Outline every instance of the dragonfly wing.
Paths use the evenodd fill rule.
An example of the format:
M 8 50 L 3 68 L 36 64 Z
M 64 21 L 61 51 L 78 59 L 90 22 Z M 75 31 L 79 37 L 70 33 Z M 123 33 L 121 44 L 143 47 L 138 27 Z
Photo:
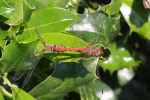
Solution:
M 42 32 L 42 28 L 37 28 L 41 25 L 40 22 L 41 22 L 40 19 L 40 15 L 38 11 L 38 6 L 34 6 L 36 7 L 36 12 L 37 16 L 36 17 L 37 21 L 35 21 L 35 28 L 36 26 L 35 32 L 37 36 L 43 45 L 45 45 L 45 43 L 43 35 L 41 34 Z
M 35 44 L 31 45 L 31 46 L 27 51 L 22 59 L 22 60 L 17 69 L 14 76 L 14 80 L 18 80 L 19 79 L 24 75 L 26 71 L 31 69 L 32 67 L 32 65 L 33 67 L 35 63 L 38 57 L 39 56 L 35 56 L 34 52 L 36 44 Z
M 42 57 L 43 53 L 42 54 L 36 57 L 35 58 L 33 61 L 34 64 L 33 65 L 31 71 L 30 69 L 23 83 L 22 88 L 23 89 L 26 85 L 30 78 L 37 65 L 39 61 Z

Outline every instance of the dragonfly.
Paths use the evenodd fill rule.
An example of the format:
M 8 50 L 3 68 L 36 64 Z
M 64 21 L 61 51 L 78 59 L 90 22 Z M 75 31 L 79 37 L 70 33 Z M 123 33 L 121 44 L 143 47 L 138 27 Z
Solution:
M 102 48 L 98 48 L 95 46 L 87 45 L 89 46 L 78 48 L 64 47 L 64 46 L 53 44 L 45 44 L 44 39 L 44 38 L 41 34 L 43 29 L 39 28 L 35 30 L 36 32 L 37 37 L 38 35 L 39 40 L 45 47 L 40 53 L 37 57 L 34 53 L 34 51 L 36 44 L 31 45 L 31 46 L 27 51 L 23 58 L 22 59 L 22 60 L 15 73 L 14 78 L 16 80 L 20 79 L 26 72 L 27 71 L 22 69 L 29 69 L 29 68 L 26 67 L 30 67 L 30 69 L 26 77 L 23 83 L 22 88 L 24 88 L 32 74 L 41 58 L 42 58 L 44 51 L 47 51 L 56 53 L 70 51 L 74 51 L 84 53 L 88 55 L 91 55 L 99 58 L 100 57 L 104 54 L 103 50 Z M 40 25 L 40 20 L 36 21 L 39 22 L 36 24 Z M 86 89 L 86 92 L 88 92 L 88 89 Z M 34 59 L 31 61 L 29 60 Z M 39 17 L 38 13 L 37 14 Z M 23 62 L 27 62 L 25 63 L 24 63 Z M 22 63 L 24 64 L 22 65 Z
M 94 19 L 93 17 L 92 19 L 92 15 L 89 14 L 89 11 L 85 16 L 85 18 L 80 22 L 71 26 L 67 31 L 71 32 L 72 31 L 77 31 L 77 33 L 78 34 L 74 33 L 73 34 L 82 39 L 91 44 L 92 46 L 88 45 L 88 46 L 84 48 L 80 48 L 80 50 L 76 48 L 74 48 L 74 51 L 78 50 L 79 51 L 83 51 L 89 55 L 93 55 L 95 59 L 95 63 L 94 61 L 93 64 L 96 64 L 95 67 L 96 65 L 97 67 L 97 63 L 99 59 L 104 53 L 104 52 L 102 48 L 97 48 L 94 46 L 93 45 L 96 45 L 97 41 L 99 44 L 99 40 L 100 34 L 96 31 L 100 31 L 98 30 L 96 30 L 92 27 L 97 24 L 97 22 L 93 22 L 96 24 L 92 24 Z M 79 87 L 79 90 L 81 97 L 86 98 L 87 96 L 85 95 L 89 92 L 89 88 L 88 86 L 90 82 L 89 83 L 88 78 L 86 84 L 88 85 L 84 84 Z M 100 82 L 101 82 L 99 74 L 99 70 L 97 69 L 98 83 L 97 81 L 93 81 L 94 86 L 93 88 L 95 87 L 100 88 L 101 86 Z M 105 14 L 102 13 L 99 18 L 101 19 L 101 22 L 99 22 L 99 28 L 103 27 L 104 21 L 103 22 Z M 61 51 L 66 50 L 64 49 L 71 50 L 69 49 L 73 50 L 70 48 L 62 48 L 60 49 L 60 47 L 54 46 L 53 48 L 57 50 L 58 49 Z M 77 68 L 77 74 L 82 74 L 82 73 L 78 72 L 79 71 L 78 69 L 79 65 L 77 64 L 75 68 Z M 86 71 L 83 71 L 83 73 L 84 74 L 87 74 Z M 82 26 L 79 25 L 81 24 L 82 22 L 83 27 L 82 29 Z M 83 61 L 86 63 L 88 63 L 88 59 L 87 61 Z M 102 92 L 101 94 L 103 94 L 103 89 Z M 78 25 L 80 26 L 80 27 L 79 28 Z M 86 33 L 90 32 L 89 33 L 89 34 Z M 82 35 L 77 35 L 80 34 Z M 89 48 L 91 49 L 86 49 Z M 85 31 L 85 35 L 84 33 Z M 102 39 L 103 41 L 103 38 Z M 88 64 L 87 65 L 88 67 Z
M 66 47 L 58 45 L 48 44 L 46 44 L 46 46 L 45 50 L 51 52 L 59 53 L 60 52 L 72 51 L 86 53 L 87 55 L 98 56 L 96 57 L 101 57 L 103 54 L 104 53 L 102 48 L 96 48 L 96 46 L 91 46 L 89 45 L 85 47 L 77 48 Z

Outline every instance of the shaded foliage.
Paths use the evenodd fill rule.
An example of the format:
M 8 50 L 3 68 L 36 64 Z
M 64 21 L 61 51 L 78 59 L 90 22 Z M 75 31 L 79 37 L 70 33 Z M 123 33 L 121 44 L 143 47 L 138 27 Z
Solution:
M 149 62 L 150 56 L 149 52 L 150 50 L 149 43 L 150 36 L 149 32 L 150 24 L 150 10 L 145 9 L 140 0 L 77 0 L 75 3 L 74 0 L 49 0 L 45 1 L 35 0 L 20 0 L 17 2 L 13 1 L 9 2 L 5 1 L 0 1 L 0 10 L 1 14 L 0 17 L 0 47 L 1 51 L 0 68 L 0 85 L 0 99 L 3 100 L 5 99 L 22 100 L 28 99 L 33 100 L 37 99 L 40 100 L 68 100 L 72 99 L 91 100 L 107 99 L 130 100 L 142 100 L 140 99 L 148 100 L 150 91 L 149 86 Z M 55 44 L 68 47 L 85 47 L 88 45 L 94 45 L 98 48 L 103 48 L 105 54 L 101 57 L 96 57 L 80 52 L 59 52 L 59 53 L 44 51 L 45 44 Z M 14 82 L 13 77 L 16 72 L 17 77 L 22 76 L 20 80 Z M 20 89 L 25 80 L 27 84 L 24 89 Z M 15 83 L 18 87 L 11 85 Z M 29 74 L 24 73 L 29 70 Z M 4 80 L 6 84 L 2 84 Z M 26 78 L 25 75 L 30 76 Z M 28 78 L 30 78 L 29 83 Z

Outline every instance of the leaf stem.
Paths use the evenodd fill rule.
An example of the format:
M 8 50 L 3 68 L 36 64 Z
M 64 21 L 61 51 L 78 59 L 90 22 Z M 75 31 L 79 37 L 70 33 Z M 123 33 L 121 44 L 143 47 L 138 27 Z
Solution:
M 131 34 L 131 30 L 129 30 L 126 35 L 123 41 L 124 45 L 126 43 Z
M 12 98 L 13 97 L 12 94 L 7 91 L 3 86 L 0 86 L 0 89 L 3 93 L 5 95 L 9 98 Z
M 10 87 L 14 87 L 13 86 L 8 79 L 4 76 L 2 76 L 3 79 L 5 83 L 8 83 L 6 84 Z
M 9 98 L 12 98 L 14 96 L 6 90 L 3 86 L 0 86 L 0 89 L 4 94 L 5 95 Z M 13 86 L 7 78 L 7 74 L 6 73 L 2 76 L 2 80 L 3 79 L 5 83 L 8 83 L 6 84 L 10 87 L 14 87 Z

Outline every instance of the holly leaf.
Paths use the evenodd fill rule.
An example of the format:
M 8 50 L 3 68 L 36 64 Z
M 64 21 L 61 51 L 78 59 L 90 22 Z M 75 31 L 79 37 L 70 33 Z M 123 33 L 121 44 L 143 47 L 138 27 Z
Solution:
M 58 33 L 47 33 L 43 35 L 44 37 L 45 43 L 47 44 L 58 45 L 67 47 L 71 47 L 75 48 L 84 47 L 88 45 L 87 43 L 80 39 L 74 36 L 68 34 Z M 46 51 L 44 54 L 45 57 L 54 61 L 65 62 L 77 62 L 82 59 L 86 59 L 88 57 L 83 54 L 85 53 L 77 52 L 61 52 L 57 53 L 50 51 Z M 54 39 L 49 39 L 49 37 L 51 37 Z
M 34 9 L 32 8 L 27 4 L 23 1 L 19 0 L 17 1 L 19 2 L 13 2 L 14 4 L 10 10 L 11 12 L 11 9 L 15 11 L 14 12 L 10 18 L 4 23 L 6 23 L 11 26 L 13 25 L 13 26 L 17 25 L 24 24 L 28 21 L 29 21 L 31 15 Z
M 44 9 L 37 11 L 39 12 L 34 12 L 30 20 L 25 26 L 20 29 L 18 34 L 19 34 L 17 38 L 17 41 L 20 42 L 27 43 L 32 41 L 34 40 L 38 38 L 32 38 L 38 35 L 37 34 L 51 33 L 56 32 L 64 32 L 67 27 L 73 23 L 79 20 L 79 18 L 78 17 L 74 15 L 70 12 L 64 9 L 60 8 L 46 8 L 48 9 Z
M 117 70 L 121 69 L 122 68 L 131 68 L 135 66 L 139 66 L 138 65 L 140 62 L 133 57 L 133 56 L 124 45 L 120 45 L 116 43 L 112 42 L 111 44 L 110 42 L 110 46 L 111 54 L 108 59 L 103 62 L 100 62 L 98 63 L 100 67 L 101 66 L 104 70 L 108 70 L 107 69 L 112 73 Z
M 88 85 L 84 85 L 79 87 L 79 91 L 81 99 L 82 100 L 90 100 L 88 99 L 93 100 L 91 99 L 96 100 L 101 100 L 105 98 L 112 100 L 115 100 L 116 97 L 114 91 L 105 83 L 100 80 L 93 80 L 95 81 L 91 81 Z M 112 95 L 110 96 L 107 95 Z
M 23 90 L 13 86 L 11 88 L 12 90 L 13 100 L 28 100 L 26 99 L 31 100 L 37 100 L 34 98 L 29 94 Z
M 55 70 L 52 75 L 51 75 L 44 80 L 44 81 L 39 84 L 29 92 L 32 96 L 33 96 L 38 100 L 53 100 L 62 97 L 67 93 L 73 90 L 81 85 L 88 83 L 93 80 L 98 78 L 95 74 L 95 70 L 97 65 L 98 59 L 99 58 L 94 58 L 87 60 L 83 60 L 82 62 L 78 63 L 64 63 L 58 64 Z
M 111 40 L 118 34 L 120 29 L 119 20 L 120 18 L 119 17 L 117 18 L 108 17 L 104 12 L 100 11 L 97 12 L 89 14 L 88 13 L 86 14 L 78 15 L 82 20 L 74 24 L 68 28 L 67 29 L 68 34 L 74 35 L 80 38 L 91 45 L 100 45 L 105 47 L 103 48 L 109 48 L 108 43 L 109 45 L 110 40 Z
M 147 9 L 147 11 L 144 7 L 142 1 L 128 0 L 123 0 L 123 5 L 122 3 L 121 9 L 120 9 L 123 16 L 128 25 L 129 25 L 131 33 L 132 32 L 138 32 L 136 33 L 142 36 L 147 39 L 150 39 L 150 34 L 148 29 L 150 28 L 150 10 Z
M 31 42 L 33 43 L 25 44 L 20 44 L 15 41 L 16 42 L 11 43 L 5 47 L 3 53 L 2 51 L 2 56 L 0 60 L 0 68 L 1 66 L 0 73 L 2 74 L 6 72 L 14 71 L 19 65 L 22 65 L 20 64 L 21 62 L 23 63 L 27 63 L 26 64 L 30 62 L 32 62 L 33 58 L 32 60 L 32 56 L 30 59 L 26 58 L 28 59 L 27 62 L 23 62 L 22 61 L 23 58 L 26 54 L 26 53 L 31 46 L 33 46 L 32 50 L 29 51 L 31 52 L 27 52 L 34 55 L 35 47 L 37 45 L 32 45 L 37 43 L 37 41 Z M 28 70 L 27 68 L 26 70 Z
M 8 32 L 4 31 L 1 31 L 0 29 L 0 45 L 3 49 L 5 45 L 6 45 L 7 41 Z
M 120 8 L 122 4 L 122 0 L 111 0 L 110 4 L 106 5 L 107 6 L 103 6 L 99 9 L 103 9 L 101 10 L 106 11 L 107 14 L 110 15 L 114 15 L 120 11 Z

